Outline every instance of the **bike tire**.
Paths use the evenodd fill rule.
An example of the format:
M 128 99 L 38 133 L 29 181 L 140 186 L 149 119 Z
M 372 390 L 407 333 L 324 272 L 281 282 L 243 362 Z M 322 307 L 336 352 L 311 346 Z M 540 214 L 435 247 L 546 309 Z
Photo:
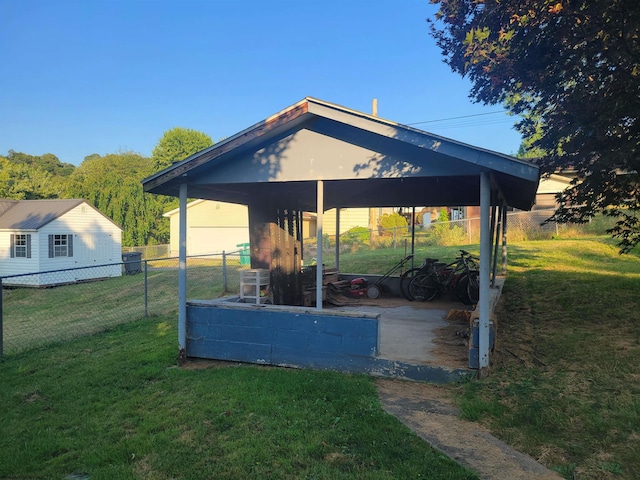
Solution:
M 422 269 L 421 267 L 417 267 L 408 270 L 401 275 L 400 280 L 400 291 L 403 297 L 409 301 L 413 301 L 415 300 L 411 295 L 409 291 L 409 285 L 411 281 Z
M 411 281 L 409 285 L 409 293 L 415 300 L 422 301 L 430 301 L 434 299 L 438 296 L 439 290 L 438 284 L 433 274 L 427 274 L 425 275 L 416 275 Z
M 459 280 L 456 286 L 456 294 L 462 303 L 468 305 L 477 304 L 479 299 L 479 274 L 475 271 L 471 271 L 462 276 Z

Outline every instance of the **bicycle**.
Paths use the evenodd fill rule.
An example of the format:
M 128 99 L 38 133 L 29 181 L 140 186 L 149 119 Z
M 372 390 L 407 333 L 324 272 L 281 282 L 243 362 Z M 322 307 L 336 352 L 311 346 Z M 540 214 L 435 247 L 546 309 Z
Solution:
M 403 297 L 408 300 L 411 301 L 415 300 L 411 295 L 409 291 L 409 285 L 412 279 L 419 274 L 427 273 L 431 272 L 438 259 L 430 258 L 426 258 L 423 263 L 419 266 L 408 270 L 401 275 L 399 284 L 400 286 L 400 291 Z M 445 266 L 446 264 L 442 262 L 441 266 Z
M 477 266 L 477 259 L 468 252 L 461 250 L 459 256 L 451 263 L 445 264 L 434 259 L 427 259 L 419 271 L 415 273 L 409 282 L 408 295 L 414 300 L 431 301 L 443 293 L 455 294 L 459 300 L 466 304 L 477 303 L 479 295 L 479 274 Z

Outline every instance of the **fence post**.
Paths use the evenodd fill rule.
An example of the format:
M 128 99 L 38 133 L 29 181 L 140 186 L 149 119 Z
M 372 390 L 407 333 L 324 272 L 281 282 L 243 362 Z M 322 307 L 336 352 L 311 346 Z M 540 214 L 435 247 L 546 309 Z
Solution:
M 222 267 L 223 287 L 223 293 L 227 293 L 228 289 L 227 288 L 227 274 L 226 257 L 226 253 L 223 249 L 222 254 Z
M 396 249 L 397 247 L 397 226 L 394 226 L 393 241 L 393 248 Z
M 3 358 L 3 304 L 2 299 L 3 301 L 3 294 L 2 279 L 0 276 L 0 358 Z
M 145 317 L 149 317 L 148 312 L 148 260 L 144 260 L 144 305 Z

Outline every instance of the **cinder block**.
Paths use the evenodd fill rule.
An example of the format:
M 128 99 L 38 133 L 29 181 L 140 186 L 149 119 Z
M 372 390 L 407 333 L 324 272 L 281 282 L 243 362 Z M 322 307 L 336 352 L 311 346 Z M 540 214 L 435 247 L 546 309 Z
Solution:
M 373 357 L 378 353 L 377 337 L 362 337 L 344 336 L 342 339 L 342 347 L 341 352 L 348 355 L 353 355 L 369 357 Z
M 309 334 L 296 330 L 286 330 L 278 329 L 275 333 L 274 345 L 297 348 L 299 350 L 304 351 L 309 348 Z
M 317 333 L 314 335 L 309 335 L 309 349 L 313 352 L 328 352 L 337 353 L 341 352 L 342 346 L 342 337 L 338 335 L 334 335 L 325 333 Z

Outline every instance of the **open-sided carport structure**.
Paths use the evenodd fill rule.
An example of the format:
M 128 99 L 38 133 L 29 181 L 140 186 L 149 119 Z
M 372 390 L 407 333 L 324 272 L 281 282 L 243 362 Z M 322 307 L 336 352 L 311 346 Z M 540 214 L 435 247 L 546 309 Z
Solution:
M 498 224 L 507 206 L 528 210 L 532 207 L 539 180 L 539 170 L 536 165 L 501 154 L 472 146 L 316 99 L 307 98 L 209 148 L 195 154 L 144 180 L 144 191 L 180 197 L 180 252 L 182 273 L 179 288 L 179 344 L 182 355 L 187 354 L 186 311 L 186 196 L 249 205 L 252 267 L 276 269 L 280 285 L 290 285 L 294 291 L 300 251 L 296 230 L 296 220 L 301 211 L 316 212 L 318 217 L 318 239 L 322 237 L 322 212 L 332 208 L 428 205 L 481 206 L 481 260 L 479 309 L 480 321 L 480 368 L 489 365 L 489 289 L 492 260 L 492 237 L 497 239 L 493 225 Z M 293 297 L 283 291 L 277 292 L 280 304 L 285 304 Z M 317 309 L 322 309 L 321 292 L 318 287 L 316 299 Z M 318 268 L 316 285 L 321 285 L 322 273 Z

